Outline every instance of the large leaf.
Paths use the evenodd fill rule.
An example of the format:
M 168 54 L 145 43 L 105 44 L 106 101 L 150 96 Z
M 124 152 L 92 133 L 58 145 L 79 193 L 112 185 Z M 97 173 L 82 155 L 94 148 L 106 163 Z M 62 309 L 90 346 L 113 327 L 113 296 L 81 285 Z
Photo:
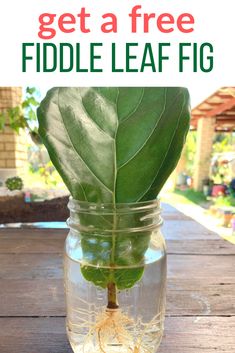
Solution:
M 135 202 L 155 199 L 166 180 L 175 167 L 181 152 L 189 126 L 190 116 L 188 91 L 183 88 L 126 88 L 55 88 L 50 90 L 38 109 L 39 133 L 50 155 L 52 161 L 75 199 L 99 203 L 110 203 L 114 205 L 120 203 Z M 109 242 L 107 251 L 99 251 L 108 240 L 99 234 L 94 242 L 89 242 L 88 238 L 82 235 L 82 244 L 85 261 L 107 266 L 111 258 L 121 265 L 135 265 L 140 264 L 148 245 L 150 235 L 148 231 L 134 240 L 133 235 L 127 234 L 125 238 L 112 237 Z M 136 267 L 128 273 L 110 271 L 98 269 L 85 265 L 82 270 L 84 277 L 94 283 L 104 287 L 112 279 L 120 289 L 133 285 L 140 277 L 144 267 Z M 123 249 L 128 242 L 130 251 L 122 257 Z M 111 254 L 114 247 L 116 254 Z
M 154 199 L 178 161 L 189 125 L 189 99 L 187 90 L 183 88 L 152 88 L 54 88 L 49 92 L 38 110 L 39 131 L 54 164 L 62 176 L 66 185 L 75 199 L 97 202 L 135 202 L 144 199 Z

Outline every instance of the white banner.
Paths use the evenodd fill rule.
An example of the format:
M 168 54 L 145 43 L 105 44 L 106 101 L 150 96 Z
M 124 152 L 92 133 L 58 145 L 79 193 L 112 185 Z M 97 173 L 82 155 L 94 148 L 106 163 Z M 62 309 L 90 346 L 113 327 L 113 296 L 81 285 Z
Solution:
M 7 0 L 1 7 L 0 20 L 1 42 L 0 69 L 0 86 L 10 85 L 79 86 L 190 86 L 235 86 L 234 0 L 217 1 L 205 0 L 114 0 L 110 1 L 102 0 L 42 0 L 38 1 L 26 0 Z

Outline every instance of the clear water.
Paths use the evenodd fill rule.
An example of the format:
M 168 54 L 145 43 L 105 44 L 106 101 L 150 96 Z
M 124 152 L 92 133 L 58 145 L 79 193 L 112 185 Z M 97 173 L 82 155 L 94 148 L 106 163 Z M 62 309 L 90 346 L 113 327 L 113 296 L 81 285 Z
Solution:
M 85 280 L 80 271 L 80 262 L 65 256 L 65 285 L 67 301 L 67 332 L 70 343 L 75 353 L 93 353 L 97 352 L 106 353 L 149 353 L 156 352 L 162 338 L 165 306 L 166 259 L 165 255 L 160 251 L 152 251 L 151 248 L 149 254 L 146 254 L 148 259 L 142 279 L 131 289 L 119 291 L 118 296 L 119 309 L 113 310 L 107 310 L 107 295 L 106 290 L 100 288 Z

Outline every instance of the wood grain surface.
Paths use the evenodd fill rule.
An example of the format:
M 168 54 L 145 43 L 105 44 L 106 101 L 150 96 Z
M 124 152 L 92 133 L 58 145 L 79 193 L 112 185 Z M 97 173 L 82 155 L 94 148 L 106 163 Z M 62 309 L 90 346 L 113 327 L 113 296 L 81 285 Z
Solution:
M 235 353 L 235 246 L 223 240 L 218 236 L 188 217 L 183 215 L 171 207 L 167 206 L 163 209 L 165 222 L 163 229 L 167 241 L 168 251 L 168 280 L 166 321 L 164 338 L 158 353 Z M 65 331 L 65 308 L 63 284 L 63 246 L 67 231 L 63 229 L 17 229 L 1 228 L 0 233 L 0 353 L 72 353 L 67 341 Z

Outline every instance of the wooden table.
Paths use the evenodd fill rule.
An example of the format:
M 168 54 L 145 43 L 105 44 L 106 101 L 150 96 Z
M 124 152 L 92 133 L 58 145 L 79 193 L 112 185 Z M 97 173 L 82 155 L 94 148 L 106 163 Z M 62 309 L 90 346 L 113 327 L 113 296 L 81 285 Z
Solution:
M 235 353 L 235 246 L 225 241 L 221 240 L 218 236 L 191 219 L 181 214 L 171 207 L 167 206 L 164 213 L 164 233 L 166 237 L 168 246 L 168 287 L 166 325 L 164 338 L 158 353 Z M 0 353 L 72 353 L 66 338 L 64 324 L 65 311 L 63 285 L 62 257 L 63 245 L 66 234 L 66 230 L 46 229 L 0 229 Z

